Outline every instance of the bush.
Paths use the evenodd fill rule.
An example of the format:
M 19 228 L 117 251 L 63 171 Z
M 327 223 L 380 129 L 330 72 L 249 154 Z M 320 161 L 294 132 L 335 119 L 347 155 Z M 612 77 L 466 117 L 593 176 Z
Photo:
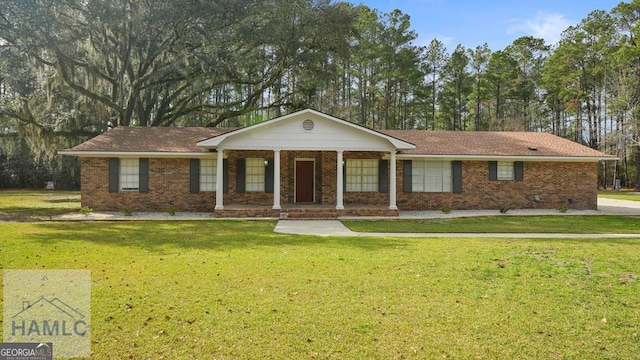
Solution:
M 122 211 L 120 211 L 123 215 L 128 216 L 132 216 L 133 214 L 133 210 L 129 208 L 125 208 L 127 207 L 124 208 L 120 210 Z
M 93 209 L 85 206 L 80 209 L 79 212 L 84 215 L 87 216 L 92 213 L 93 213 Z
M 177 213 L 178 209 L 177 207 L 173 206 L 172 206 L 168 208 L 167 207 L 166 211 L 169 215 L 173 216 Z
M 446 206 L 445 206 L 441 208 L 441 210 L 444 214 L 448 214 L 453 210 L 450 207 Z

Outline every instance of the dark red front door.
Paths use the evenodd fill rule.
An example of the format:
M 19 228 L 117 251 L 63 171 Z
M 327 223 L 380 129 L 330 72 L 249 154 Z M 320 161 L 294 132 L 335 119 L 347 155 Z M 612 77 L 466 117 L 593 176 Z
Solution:
M 313 202 L 314 176 L 314 161 L 296 161 L 296 202 Z

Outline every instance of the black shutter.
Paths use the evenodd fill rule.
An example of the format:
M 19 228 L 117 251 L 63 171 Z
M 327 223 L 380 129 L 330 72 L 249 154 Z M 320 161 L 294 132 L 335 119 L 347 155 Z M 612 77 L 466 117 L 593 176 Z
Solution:
M 403 163 L 403 189 L 404 193 L 412 193 L 412 161 L 410 160 L 404 160 Z
M 190 190 L 189 188 L 190 193 L 198 193 L 200 190 L 200 159 L 190 159 L 189 184 Z
M 268 193 L 273 193 L 274 191 L 274 159 L 270 158 L 267 159 L 267 164 L 265 170 L 265 192 Z
M 228 161 L 227 159 L 223 159 L 223 191 L 224 193 L 228 193 L 228 179 L 229 175 L 228 166 Z
M 347 183 L 347 174 L 346 176 L 347 168 L 347 160 L 343 160 L 343 165 L 342 163 L 343 169 L 343 174 L 342 172 L 343 182 L 343 193 L 346 193 Z
M 497 161 L 490 161 L 488 162 L 489 174 L 489 179 L 490 181 L 494 181 L 498 180 L 497 171 Z
M 120 163 L 118 158 L 109 158 L 108 180 L 109 184 L 109 192 L 114 193 L 119 191 L 119 163 Z
M 514 179 L 517 181 L 523 181 L 524 179 L 524 163 L 520 161 L 516 161 L 518 162 L 514 162 Z
M 458 194 L 462 193 L 462 161 L 452 161 L 451 166 L 452 164 L 452 192 Z
M 138 191 L 141 193 L 148 193 L 149 191 L 149 184 L 148 186 L 149 178 L 149 173 L 148 175 L 149 170 L 148 159 L 146 158 L 140 158 L 139 161 L 139 187 Z
M 245 182 L 246 164 L 246 160 L 242 158 L 238 158 L 237 160 L 236 158 L 236 193 L 244 193 L 245 191 Z
M 388 193 L 389 191 L 388 181 L 389 177 L 388 170 L 389 172 L 389 161 L 387 160 L 381 160 L 383 159 L 379 160 L 379 180 L 378 178 L 379 184 L 379 192 L 384 193 Z

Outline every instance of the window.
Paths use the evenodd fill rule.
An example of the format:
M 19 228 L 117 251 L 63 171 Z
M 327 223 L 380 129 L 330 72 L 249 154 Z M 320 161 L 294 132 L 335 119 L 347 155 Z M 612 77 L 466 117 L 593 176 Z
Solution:
M 452 192 L 452 179 L 451 162 L 447 161 L 426 161 L 414 160 L 412 166 L 412 192 Z
M 124 158 L 120 160 L 120 168 L 119 177 L 120 191 L 139 191 L 139 159 L 130 159 Z
M 513 162 L 503 161 L 498 161 L 497 164 L 497 179 L 500 180 L 514 180 L 514 164 Z
M 378 171 L 379 161 L 376 159 L 348 159 L 346 162 L 346 191 L 351 192 L 377 192 L 379 188 L 378 185 Z
M 245 182 L 246 186 L 245 190 L 248 192 L 265 192 L 265 159 L 261 158 L 246 158 L 246 167 Z
M 215 159 L 200 159 L 200 191 L 216 191 L 217 169 L 217 164 Z

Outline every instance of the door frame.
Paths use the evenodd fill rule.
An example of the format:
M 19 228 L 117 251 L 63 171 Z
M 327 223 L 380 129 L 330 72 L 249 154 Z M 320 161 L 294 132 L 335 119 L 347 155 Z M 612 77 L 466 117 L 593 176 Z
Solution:
M 313 163 L 312 186 L 312 203 L 315 203 L 316 199 L 316 171 L 315 158 L 295 158 L 294 163 L 294 203 L 297 203 L 297 187 L 298 183 L 297 174 L 297 167 L 299 161 L 309 162 L 309 161 Z

